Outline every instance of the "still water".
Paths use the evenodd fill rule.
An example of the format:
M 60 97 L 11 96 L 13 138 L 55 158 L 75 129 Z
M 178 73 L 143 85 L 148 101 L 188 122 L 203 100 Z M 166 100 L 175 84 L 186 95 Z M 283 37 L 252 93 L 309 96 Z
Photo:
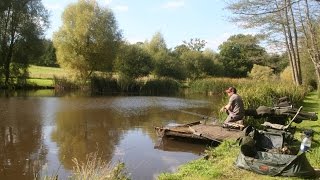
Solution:
M 121 162 L 125 163 L 126 171 L 132 180 L 148 180 L 155 179 L 159 173 L 175 171 L 179 165 L 200 157 L 206 147 L 203 145 L 180 142 L 170 140 L 160 141 L 154 130 L 154 126 L 164 126 L 168 124 L 180 124 L 199 120 L 200 117 L 185 113 L 185 111 L 207 115 L 211 115 L 215 105 L 220 98 L 208 97 L 164 97 L 142 96 L 101 96 L 97 97 L 70 95 L 56 97 L 54 93 L 38 91 L 37 92 L 0 98 L 0 179 L 34 179 L 35 174 L 50 175 L 58 174 L 60 179 L 68 179 L 74 165 L 72 159 L 76 158 L 80 161 L 84 161 L 89 153 L 98 152 L 105 161 L 114 164 Z

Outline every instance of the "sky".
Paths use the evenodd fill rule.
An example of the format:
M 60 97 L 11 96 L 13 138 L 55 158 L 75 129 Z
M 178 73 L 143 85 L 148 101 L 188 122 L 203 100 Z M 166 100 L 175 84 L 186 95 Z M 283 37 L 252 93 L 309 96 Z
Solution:
M 174 48 L 175 46 L 183 44 L 183 40 L 189 42 L 191 38 L 199 38 L 207 42 L 206 48 L 218 51 L 218 46 L 228 39 L 232 35 L 241 33 L 246 34 L 254 34 L 254 30 L 247 30 L 237 27 L 236 24 L 229 21 L 231 13 L 225 9 L 226 4 L 225 4 L 224 0 L 97 0 L 100 6 L 110 8 L 113 12 L 118 23 L 118 27 L 122 31 L 124 39 L 125 39 L 131 43 L 142 42 L 149 40 L 158 32 L 162 34 L 166 42 L 168 48 Z M 61 16 L 65 8 L 71 3 L 77 2 L 77 0 L 42 0 L 45 7 L 49 10 L 50 16 L 50 27 L 46 32 L 46 37 L 51 38 L 53 33 L 58 30 L 62 23 Z

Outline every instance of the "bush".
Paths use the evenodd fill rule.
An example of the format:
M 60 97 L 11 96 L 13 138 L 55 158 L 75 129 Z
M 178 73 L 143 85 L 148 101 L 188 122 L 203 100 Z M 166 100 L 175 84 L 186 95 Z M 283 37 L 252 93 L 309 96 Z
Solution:
M 103 77 L 99 77 L 95 76 L 91 78 L 91 92 L 94 94 L 111 94 L 117 92 L 119 92 L 119 88 L 117 84 L 117 80 L 113 78 Z
M 249 77 L 255 80 L 260 81 L 265 81 L 275 79 L 275 76 L 273 72 L 273 68 L 272 70 L 271 68 L 266 66 L 262 66 L 254 64 L 252 69 L 249 75 Z
M 66 78 L 59 78 L 55 76 L 53 78 L 54 86 L 56 90 L 67 90 L 78 89 L 81 87 L 75 83 L 71 81 Z
M 292 72 L 292 68 L 289 66 L 283 70 L 280 75 L 280 79 L 283 81 L 288 82 L 293 82 Z
M 178 93 L 179 91 L 180 86 L 181 86 L 179 82 L 173 79 L 169 78 L 161 78 L 157 79 L 151 79 L 149 80 L 142 86 L 141 93 L 145 95 L 173 95 Z

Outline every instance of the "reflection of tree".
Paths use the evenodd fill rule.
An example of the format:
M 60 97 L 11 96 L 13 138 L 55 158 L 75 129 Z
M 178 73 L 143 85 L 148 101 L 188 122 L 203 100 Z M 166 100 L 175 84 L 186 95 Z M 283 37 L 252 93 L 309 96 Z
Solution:
M 53 140 L 58 144 L 59 148 L 59 156 L 60 160 L 66 168 L 71 169 L 73 165 L 72 158 L 76 158 L 81 161 L 85 161 L 86 155 L 92 152 L 100 152 L 103 159 L 107 162 L 111 160 L 115 145 L 118 143 L 124 131 L 119 131 L 122 130 L 129 129 L 130 126 L 109 111 L 97 110 L 80 110 L 78 111 L 66 112 L 57 114 L 56 125 L 56 129 L 53 131 L 52 136 Z
M 42 129 L 41 125 L 34 117 L 30 117 L 25 114 L 28 109 L 23 112 L 16 112 L 16 103 L 8 104 L 5 101 L 4 104 L 8 113 L 1 117 L 0 128 L 0 165 L 1 163 L 0 172 L 0 179 L 34 179 L 35 175 L 40 172 L 42 166 L 45 162 L 46 149 L 40 144 L 41 140 L 42 133 Z M 1 110 L 1 104 L 0 107 Z
M 168 110 L 164 102 L 157 102 L 157 97 L 154 103 L 151 98 L 120 98 L 111 98 L 107 101 L 102 98 L 97 100 L 96 104 L 92 105 L 91 101 L 85 100 L 90 106 L 90 108 L 80 100 L 69 102 L 66 110 L 56 114 L 56 129 L 51 133 L 52 138 L 57 144 L 59 148 L 59 158 L 65 168 L 72 169 L 73 165 L 72 158 L 76 158 L 81 161 L 85 161 L 87 153 L 98 152 L 106 162 L 110 162 L 114 156 L 116 147 L 129 130 L 136 129 L 148 135 L 155 143 L 158 139 L 155 132 L 154 127 L 168 124 L 169 123 L 186 123 L 199 120 L 199 117 L 174 110 Z M 184 110 L 188 110 L 206 115 L 210 115 L 211 111 L 210 107 L 194 107 L 190 104 L 190 109 L 185 108 Z M 168 99 L 169 103 L 176 99 Z M 104 108 L 100 108 L 102 103 Z M 75 102 L 80 105 L 74 105 Z M 75 107 L 80 107 L 78 110 Z M 75 108 L 71 111 L 70 108 Z

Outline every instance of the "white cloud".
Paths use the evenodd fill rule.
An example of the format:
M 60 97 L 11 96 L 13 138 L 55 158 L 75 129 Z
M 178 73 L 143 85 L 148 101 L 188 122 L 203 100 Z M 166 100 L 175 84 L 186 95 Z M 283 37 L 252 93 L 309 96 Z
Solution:
M 127 12 L 129 8 L 127 5 L 118 5 L 113 8 L 115 11 L 123 12 Z
M 181 0 L 172 0 L 174 1 L 170 1 L 164 4 L 163 7 L 164 8 L 169 9 L 173 9 L 177 8 L 182 7 L 185 5 L 185 1 Z

